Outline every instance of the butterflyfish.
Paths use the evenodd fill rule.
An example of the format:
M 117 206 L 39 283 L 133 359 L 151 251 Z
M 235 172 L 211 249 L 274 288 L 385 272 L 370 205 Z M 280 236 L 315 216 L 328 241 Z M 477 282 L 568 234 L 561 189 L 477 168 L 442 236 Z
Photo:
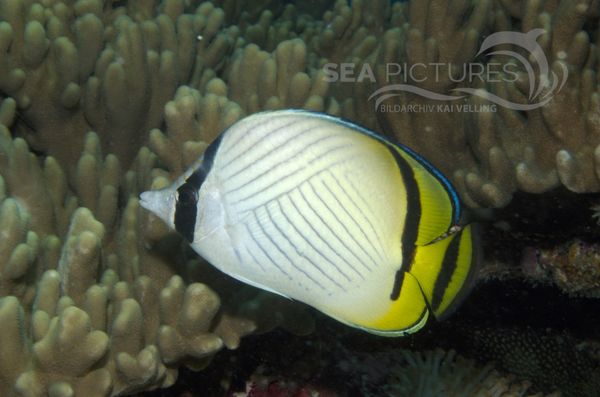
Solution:
M 217 268 L 238 280 L 307 304 L 344 323 L 379 335 L 394 336 L 415 332 L 423 326 L 430 313 L 441 320 L 454 310 L 470 288 L 478 256 L 477 238 L 471 225 L 460 225 L 461 209 L 458 195 L 446 177 L 426 160 L 409 148 L 393 142 L 351 122 L 324 114 L 299 110 L 281 110 L 258 113 L 242 119 L 227 129 L 210 144 L 200 158 L 168 188 L 141 193 L 141 205 L 159 217 L 187 239 L 195 251 Z

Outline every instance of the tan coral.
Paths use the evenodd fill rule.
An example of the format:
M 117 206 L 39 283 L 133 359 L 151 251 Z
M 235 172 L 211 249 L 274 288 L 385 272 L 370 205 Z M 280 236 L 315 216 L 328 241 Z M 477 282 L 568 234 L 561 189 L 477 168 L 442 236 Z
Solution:
M 93 59 L 97 57 L 98 51 L 93 53 L 94 48 L 98 49 L 92 41 L 86 42 L 86 52 L 79 54 L 74 34 L 67 38 L 65 22 L 71 18 L 75 21 L 74 11 L 62 7 L 48 8 L 18 0 L 6 2 L 0 11 L 2 20 L 3 44 L 3 67 L 4 71 L 1 85 L 3 94 L 13 96 L 16 100 L 22 116 L 27 119 L 23 131 L 33 146 L 41 150 L 52 148 L 52 153 L 58 153 L 56 143 L 80 135 L 86 124 L 82 114 L 76 111 L 81 95 L 81 82 L 93 69 L 83 67 L 87 62 L 81 62 L 82 70 L 78 66 L 79 56 L 84 54 Z M 91 15 L 85 19 L 88 23 L 78 26 L 79 31 L 97 28 L 98 24 L 102 25 L 98 18 Z M 43 125 L 55 131 L 55 136 L 47 136 L 34 133 Z M 97 41 L 99 35 L 85 34 L 91 39 Z M 51 138 L 59 138 L 56 142 Z
M 302 108 L 310 110 L 325 111 L 332 114 L 338 114 L 337 103 L 326 100 L 328 85 L 322 70 L 307 74 L 307 66 L 307 47 L 301 39 L 282 41 L 271 55 L 255 45 L 251 44 L 239 50 L 234 53 L 227 79 L 231 87 L 228 97 L 239 104 L 246 113 L 252 113 L 262 110 L 270 110 L 286 108 Z
M 5 377 L 0 385 L 5 395 L 12 395 L 10 390 L 21 395 L 42 395 L 59 386 L 76 394 L 105 396 L 118 395 L 160 386 L 164 387 L 174 382 L 176 375 L 175 368 L 182 362 L 183 356 L 208 357 L 223 345 L 217 336 L 208 332 L 215 306 L 206 311 L 205 301 L 213 299 L 214 294 L 205 287 L 192 286 L 181 290 L 181 294 L 187 297 L 180 320 L 183 327 L 196 323 L 200 328 L 185 328 L 179 336 L 180 343 L 187 347 L 195 347 L 193 351 L 184 350 L 178 355 L 174 353 L 173 347 L 165 343 L 162 335 L 171 329 L 172 306 L 169 311 L 159 310 L 159 305 L 152 305 L 153 299 L 140 300 L 140 295 L 128 297 L 123 284 L 118 282 L 91 287 L 86 293 L 87 298 L 81 309 L 68 297 L 59 292 L 60 277 L 56 271 L 45 272 L 40 285 L 38 297 L 34 306 L 30 332 L 35 338 L 27 342 L 29 332 L 22 325 L 23 309 L 13 297 L 0 298 L 0 314 L 9 329 L 14 326 L 17 333 L 6 333 L 16 341 L 22 340 L 20 344 L 13 343 L 13 355 L 4 355 L 0 363 L 4 368 L 9 361 L 15 369 L 3 373 Z M 148 285 L 144 290 L 156 299 L 160 296 L 171 296 L 172 285 L 161 291 L 152 285 Z M 146 318 L 158 318 L 157 327 L 145 328 Z M 15 364 L 23 360 L 30 363 L 19 366 Z M 114 276 L 105 275 L 104 280 Z M 98 310 L 89 310 L 95 306 Z
M 284 5 L 275 0 L 262 0 L 258 1 L 236 0 L 215 0 L 214 3 L 221 7 L 225 12 L 227 20 L 229 24 L 238 23 L 241 21 L 255 20 L 265 9 L 271 10 L 276 13 L 278 13 Z
M 248 42 L 255 44 L 266 51 L 272 51 L 276 48 L 278 44 L 286 40 L 299 37 L 295 30 L 304 23 L 308 23 L 308 18 L 304 15 L 298 13 L 295 5 L 291 4 L 287 4 L 281 14 L 276 19 L 272 10 L 267 9 L 263 11 L 254 23 L 248 23 L 247 26 L 241 25 L 241 37 Z
M 220 349 L 223 343 L 219 337 L 208 332 L 211 326 L 211 322 L 218 309 L 220 303 L 218 297 L 204 285 L 198 284 L 192 284 L 186 288 L 181 279 L 174 277 L 161 294 L 160 305 L 161 315 L 164 324 L 158 331 L 158 345 L 166 363 L 174 363 L 193 358 L 196 359 L 190 363 L 195 368 L 200 369 L 207 364 L 209 360 L 199 360 L 210 356 L 214 351 Z
M 69 7 L 67 1 L 49 5 L 42 3 L 31 4 L 23 0 L 10 0 L 0 6 L 0 72 L 0 94 L 15 98 L 23 122 L 16 127 L 35 149 L 54 156 L 63 164 L 74 164 L 87 131 L 93 130 L 102 135 L 103 150 L 116 154 L 124 165 L 129 165 L 148 130 L 159 126 L 162 121 L 162 107 L 172 96 L 177 86 L 185 82 L 199 86 L 207 82 L 223 64 L 223 58 L 235 42 L 235 29 L 227 31 L 222 30 L 223 11 L 206 2 L 191 13 L 171 1 L 164 9 L 165 13 L 149 12 L 154 6 L 130 10 L 136 19 L 130 18 L 122 7 L 106 7 L 98 0 L 79 1 L 76 7 Z
M 24 297 L 31 294 L 30 287 L 24 277 L 33 266 L 33 260 L 36 256 L 39 248 L 39 239 L 37 234 L 29 230 L 30 217 L 29 213 L 24 209 L 18 205 L 17 201 L 11 198 L 3 198 L 0 202 L 0 247 L 0 292 L 1 296 L 10 295 L 15 295 L 19 297 Z M 0 176 L 0 189 L 3 189 L 3 180 Z
M 180 238 L 167 231 L 163 224 L 149 222 L 149 213 L 142 212 L 136 197 L 130 197 L 121 215 L 117 218 L 116 194 L 121 185 L 121 174 L 116 158 L 102 155 L 96 134 L 89 134 L 75 176 L 77 196 L 72 195 L 61 167 L 49 156 L 41 167 L 21 138 L 12 139 L 3 125 L 0 177 L 0 221 L 3 237 L 0 241 L 0 289 L 0 316 L 8 322 L 6 332 L 2 333 L 3 351 L 0 368 L 12 368 L 2 372 L 0 391 L 3 395 L 88 395 L 109 396 L 167 386 L 175 382 L 179 365 L 197 368 L 207 365 L 213 353 L 224 345 L 218 333 L 226 334 L 231 347 L 236 347 L 240 337 L 252 331 L 255 325 L 247 319 L 216 318 L 220 305 L 217 295 L 206 286 L 198 283 L 187 285 L 178 277 L 173 277 L 178 262 L 185 262 Z M 130 170 L 130 187 L 135 195 L 148 180 L 135 173 L 149 174 L 145 167 L 154 166 L 152 160 L 140 154 L 138 168 Z M 33 194 L 23 195 L 21 186 L 37 189 Z M 64 229 L 56 218 L 70 216 Z M 89 206 L 68 210 L 79 203 Z M 32 222 L 32 211 L 36 211 L 36 222 Z M 180 252 L 179 257 L 168 252 Z
M 588 35 L 583 29 L 584 22 L 594 14 L 589 2 L 562 2 L 550 15 L 539 2 L 530 1 L 524 4 L 526 11 L 522 28 L 524 32 L 541 26 L 546 32 L 537 39 L 548 58 L 550 68 L 548 76 L 537 76 L 535 81 L 530 81 L 524 72 L 514 84 L 487 84 L 488 89 L 498 95 L 518 103 L 527 103 L 531 83 L 543 87 L 544 81 L 566 77 L 564 86 L 552 93 L 551 100 L 543 106 L 523 113 L 514 110 L 499 108 L 498 112 L 471 120 L 467 125 L 480 133 L 470 135 L 470 144 L 476 143 L 476 158 L 482 166 L 471 175 L 472 183 L 466 183 L 466 197 L 485 205 L 499 206 L 507 203 L 516 189 L 533 193 L 541 193 L 562 185 L 575 192 L 592 192 L 600 189 L 600 184 L 596 171 L 596 153 L 599 110 L 595 76 L 598 63 L 597 53 Z M 496 191 L 489 194 L 481 194 L 486 183 Z M 503 157 L 497 161 L 490 158 L 494 152 Z M 506 61 L 499 57 L 489 62 L 499 62 Z M 541 67 L 533 62 L 534 69 Z
M 31 302 L 31 307 L 22 305 L 13 295 L 0 298 L 0 313 L 8 322 L 7 327 L 15 327 L 17 333 L 3 333 L 3 337 L 13 338 L 15 356 L 3 355 L 0 367 L 23 362 L 22 366 L 3 373 L 1 388 L 3 394 L 10 395 L 10 390 L 20 395 L 40 395 L 56 389 L 66 393 L 80 393 L 106 396 L 170 385 L 176 379 L 176 367 L 182 364 L 196 367 L 206 364 L 211 355 L 223 345 L 221 338 L 210 331 L 219 324 L 212 323 L 219 306 L 219 300 L 209 288 L 200 284 L 185 285 L 180 277 L 173 277 L 162 290 L 159 284 L 145 276 L 136 277 L 131 283 L 121 281 L 113 270 L 103 270 L 100 254 L 105 227 L 95 219 L 89 210 L 80 207 L 74 214 L 56 270 L 46 270 L 40 277 L 34 297 L 21 302 Z M 21 256 L 18 244 L 12 256 Z M 5 205 L 10 210 L 10 199 L 4 199 Z M 14 264 L 10 261 L 6 266 L 15 268 Z M 36 252 L 30 252 L 28 256 L 35 257 Z M 68 351 L 68 355 L 58 353 Z
M 56 175 L 55 160 L 50 157 L 45 161 L 45 166 L 41 167 L 36 157 L 30 151 L 26 142 L 21 138 L 12 139 L 10 133 L 6 127 L 0 124 L 0 166 L 7 194 L 14 198 L 24 208 L 32 215 L 32 229 L 39 233 L 55 233 L 57 218 L 67 215 L 63 209 L 53 205 L 52 200 L 40 200 L 40 197 L 54 196 L 59 199 L 63 177 L 63 175 Z M 53 186 L 48 186 L 46 179 L 49 173 L 55 175 L 51 180 L 58 183 Z M 49 192 L 55 189 L 55 194 Z M 22 183 L 26 180 L 30 183 Z
M 221 79 L 213 79 L 207 84 L 203 93 L 190 87 L 184 86 L 179 88 L 173 100 L 166 104 L 165 108 L 166 134 L 157 129 L 151 131 L 149 146 L 171 173 L 172 178 L 176 177 L 197 160 L 209 143 L 228 127 L 243 116 L 243 112 L 237 103 L 233 102 L 227 98 L 227 87 Z
M 354 1 L 349 5 L 346 1 L 337 0 L 331 11 L 327 11 L 323 16 L 322 26 L 318 26 L 319 34 L 311 38 L 305 37 L 306 41 L 319 56 L 323 58 L 323 62 L 331 62 L 335 63 L 346 62 L 355 62 L 365 59 L 376 49 L 378 36 L 383 32 L 389 12 L 390 4 L 386 1 L 375 1 L 375 3 L 360 0 Z
M 0 123 L 9 128 L 13 123 L 16 117 L 16 101 L 11 98 L 7 98 L 0 101 Z

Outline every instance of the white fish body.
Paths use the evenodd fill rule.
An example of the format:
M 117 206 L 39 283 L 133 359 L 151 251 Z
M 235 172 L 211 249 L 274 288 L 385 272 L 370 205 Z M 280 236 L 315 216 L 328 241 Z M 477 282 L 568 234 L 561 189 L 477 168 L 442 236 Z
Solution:
M 454 203 L 438 181 L 445 205 L 430 211 L 441 225 L 425 226 L 415 232 L 413 240 L 406 240 L 406 228 L 419 222 L 410 217 L 411 200 L 393 146 L 357 126 L 326 115 L 290 110 L 260 113 L 243 119 L 224 132 L 207 150 L 198 162 L 167 189 L 142 193 L 141 204 L 184 235 L 199 254 L 222 271 L 248 284 L 304 302 L 345 323 L 382 335 L 396 335 L 415 331 L 425 323 L 428 312 L 425 294 L 414 276 L 406 271 L 410 264 L 403 259 L 408 254 L 418 256 L 414 246 L 419 244 L 419 232 L 428 243 L 447 231 L 452 222 Z M 420 164 L 413 159 L 406 162 L 412 167 Z M 399 315 L 404 317 L 400 322 L 394 319 Z M 426 168 L 416 173 L 430 173 Z

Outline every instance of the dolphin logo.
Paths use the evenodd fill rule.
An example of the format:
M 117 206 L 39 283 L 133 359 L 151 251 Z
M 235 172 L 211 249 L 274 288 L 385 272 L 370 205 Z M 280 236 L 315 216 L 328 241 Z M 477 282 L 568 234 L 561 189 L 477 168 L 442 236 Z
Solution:
M 537 39 L 546 32 L 543 28 L 533 29 L 526 33 L 505 31 L 491 34 L 483 41 L 477 56 L 480 55 L 489 49 L 502 44 L 509 44 L 519 46 L 527 51 L 538 67 L 539 76 L 549 76 L 550 68 L 546 57 L 541 46 L 538 44 Z M 496 55 L 507 55 L 519 60 L 527 72 L 529 81 L 529 100 L 532 101 L 539 96 L 544 88 L 548 87 L 548 80 L 543 80 L 535 90 L 535 73 L 531 64 L 527 59 L 515 51 L 503 50 L 488 52 L 487 56 Z M 560 86 L 557 88 L 559 80 L 556 73 L 552 72 L 552 86 L 542 98 L 547 98 L 552 92 L 561 90 L 565 83 L 568 75 L 568 71 L 565 65 L 561 63 L 563 71 Z
M 478 96 L 496 104 L 511 109 L 525 111 L 541 107 L 548 103 L 552 98 L 552 94 L 561 90 L 565 83 L 568 76 L 568 70 L 563 62 L 557 64 L 562 68 L 562 78 L 559 78 L 555 72 L 550 70 L 547 58 L 537 40 L 546 30 L 537 28 L 526 33 L 506 31 L 493 33 L 484 39 L 476 56 L 484 54 L 487 56 L 500 55 L 510 56 L 520 62 L 527 74 L 529 82 L 528 104 L 515 103 L 491 93 L 485 89 L 465 88 L 455 88 L 450 91 Z M 465 98 L 467 95 L 446 95 L 437 93 L 407 84 L 396 84 L 382 87 L 371 94 L 369 100 L 378 96 L 375 103 L 376 110 L 384 99 L 400 95 L 400 92 L 410 92 L 432 100 L 442 100 L 451 101 Z M 503 44 L 520 47 L 529 53 L 529 59 L 533 59 L 533 64 L 527 58 L 516 51 L 508 50 L 498 50 L 488 51 L 495 47 Z M 537 65 L 537 72 L 540 79 L 536 79 L 536 72 L 533 65 Z M 536 80 L 540 81 L 536 88 Z M 546 92 L 542 95 L 545 88 Z

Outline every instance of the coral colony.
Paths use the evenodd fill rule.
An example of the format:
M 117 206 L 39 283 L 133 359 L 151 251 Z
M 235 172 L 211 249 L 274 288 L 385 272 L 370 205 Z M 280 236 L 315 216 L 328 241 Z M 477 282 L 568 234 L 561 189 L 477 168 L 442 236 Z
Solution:
M 516 197 L 543 198 L 560 189 L 575 198 L 600 191 L 600 52 L 597 47 L 599 7 L 595 0 L 486 0 L 474 1 L 426 0 L 393 2 L 366 0 L 310 2 L 219 0 L 214 1 L 0 0 L 0 325 L 0 396 L 123 396 L 173 385 L 182 367 L 205 372 L 228 350 L 244 346 L 249 334 L 267 333 L 278 326 L 301 336 L 312 332 L 315 314 L 304 306 L 240 284 L 219 273 L 193 254 L 181 237 L 139 206 L 139 192 L 166 187 L 191 164 L 217 135 L 243 117 L 264 110 L 295 108 L 319 111 L 344 118 L 399 141 L 429 159 L 455 185 L 463 203 L 470 209 L 494 209 L 513 204 Z M 485 265 L 499 274 L 512 274 L 592 298 L 600 295 L 598 247 L 572 239 L 526 248 L 525 259 Z M 528 395 L 525 387 L 511 392 L 510 380 L 501 376 L 484 386 L 499 396 Z M 577 395 L 565 389 L 562 395 L 593 396 L 599 371 L 584 376 Z M 401 371 L 386 380 L 398 391 L 411 373 Z M 506 366 L 505 370 L 535 381 L 536 372 L 519 373 L 519 366 Z M 415 355 L 442 365 L 446 353 Z M 249 378 L 250 395 L 281 395 L 265 392 Z M 500 337 L 488 337 L 499 346 L 519 346 Z M 598 339 L 573 342 L 582 349 L 596 345 Z M 485 40 L 500 32 L 514 32 L 493 43 Z M 332 390 L 327 387 L 297 385 L 296 390 Z M 530 392 L 554 393 L 557 383 Z M 273 376 L 275 390 L 283 389 L 282 377 Z M 470 69 L 476 78 L 463 78 Z M 481 64 L 485 69 L 463 66 Z

